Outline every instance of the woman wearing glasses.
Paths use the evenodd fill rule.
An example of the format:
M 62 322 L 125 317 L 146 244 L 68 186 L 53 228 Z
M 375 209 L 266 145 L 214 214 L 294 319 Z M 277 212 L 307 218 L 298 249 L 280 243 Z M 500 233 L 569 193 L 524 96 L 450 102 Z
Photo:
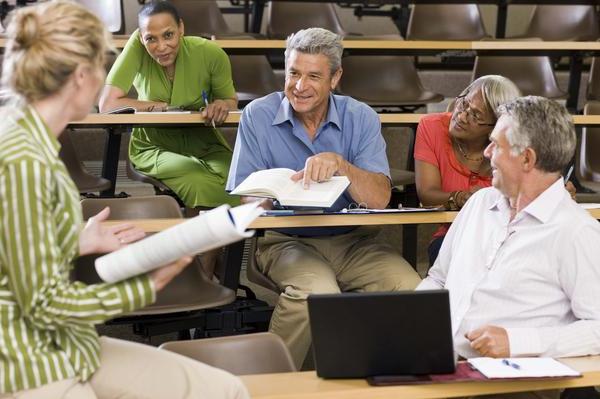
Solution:
M 453 112 L 430 114 L 421 119 L 417 131 L 414 153 L 417 191 L 421 203 L 425 206 L 444 205 L 447 210 L 459 210 L 476 190 L 491 185 L 491 170 L 489 160 L 482 155 L 489 142 L 488 138 L 496 122 L 495 110 L 499 105 L 520 96 L 520 92 L 513 82 L 504 77 L 496 75 L 487 75 L 479 78 L 470 84 L 455 100 Z M 430 266 L 435 260 L 450 224 L 445 224 L 440 226 L 434 234 L 428 250 Z

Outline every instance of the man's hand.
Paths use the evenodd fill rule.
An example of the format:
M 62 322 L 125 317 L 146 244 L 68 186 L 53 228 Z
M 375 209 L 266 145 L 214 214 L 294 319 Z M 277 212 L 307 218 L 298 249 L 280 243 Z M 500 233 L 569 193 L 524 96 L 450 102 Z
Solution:
M 111 227 L 105 227 L 100 223 L 107 219 L 110 213 L 109 207 L 106 207 L 96 215 L 90 218 L 80 235 L 79 242 L 79 252 L 80 256 L 96 253 L 107 253 L 112 252 L 130 243 L 137 241 L 145 236 L 144 231 L 130 223 L 126 223 Z
M 465 336 L 470 342 L 471 347 L 483 356 L 497 358 L 510 356 L 510 351 L 508 335 L 504 328 L 496 326 L 487 325 L 469 332 Z
M 214 100 L 212 103 L 208 104 L 206 108 L 201 112 L 201 116 L 205 119 L 205 124 L 209 125 L 214 122 L 217 125 L 221 125 L 226 119 L 228 115 L 229 111 L 229 106 L 227 102 L 223 100 Z
M 568 191 L 571 196 L 572 200 L 576 200 L 576 188 L 572 182 L 571 181 L 567 181 L 567 182 L 565 185 L 566 190 Z
M 345 161 L 340 155 L 332 152 L 325 152 L 307 158 L 304 169 L 291 176 L 293 181 L 303 180 L 304 189 L 309 189 L 311 181 L 320 182 L 326 181 L 339 172 Z

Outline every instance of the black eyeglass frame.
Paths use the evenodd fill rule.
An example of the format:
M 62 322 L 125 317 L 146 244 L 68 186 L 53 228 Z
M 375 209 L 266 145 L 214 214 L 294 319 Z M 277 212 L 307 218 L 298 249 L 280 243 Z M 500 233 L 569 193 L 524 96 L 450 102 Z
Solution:
M 455 97 L 454 105 L 454 109 L 458 111 L 459 112 L 466 112 L 467 114 L 467 118 L 468 118 L 474 122 L 477 126 L 480 126 L 495 127 L 496 123 L 497 122 L 491 123 L 480 123 L 476 121 L 472 115 L 471 110 L 470 104 L 469 102 L 469 107 L 462 108 L 462 110 L 458 110 L 457 108 L 457 104 L 466 102 L 466 97 L 468 94 L 467 92 L 466 94 Z

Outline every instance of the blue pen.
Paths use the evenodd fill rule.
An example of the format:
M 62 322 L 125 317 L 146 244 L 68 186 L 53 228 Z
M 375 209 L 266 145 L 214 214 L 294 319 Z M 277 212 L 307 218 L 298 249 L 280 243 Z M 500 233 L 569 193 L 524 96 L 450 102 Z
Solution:
M 507 359 L 502 359 L 502 363 L 517 370 L 519 370 L 522 368 L 516 363 L 512 362 Z
M 209 104 L 209 101 L 207 92 L 204 90 L 203 89 L 201 93 L 205 106 L 205 108 L 207 108 Z M 213 128 L 216 128 L 215 124 L 214 119 L 211 119 L 211 123 Z
M 566 184 L 569 180 L 574 169 L 574 165 L 571 165 L 565 177 L 564 178 L 564 183 Z

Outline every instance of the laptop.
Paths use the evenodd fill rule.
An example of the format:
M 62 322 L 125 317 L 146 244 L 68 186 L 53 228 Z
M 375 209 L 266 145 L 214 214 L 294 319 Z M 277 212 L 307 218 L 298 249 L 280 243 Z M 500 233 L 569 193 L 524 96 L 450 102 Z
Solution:
M 413 291 L 328 294 L 312 295 L 308 296 L 308 308 L 317 376 L 324 378 L 361 378 L 384 375 L 416 375 L 453 373 L 455 369 L 448 290 L 430 290 L 428 291 Z

